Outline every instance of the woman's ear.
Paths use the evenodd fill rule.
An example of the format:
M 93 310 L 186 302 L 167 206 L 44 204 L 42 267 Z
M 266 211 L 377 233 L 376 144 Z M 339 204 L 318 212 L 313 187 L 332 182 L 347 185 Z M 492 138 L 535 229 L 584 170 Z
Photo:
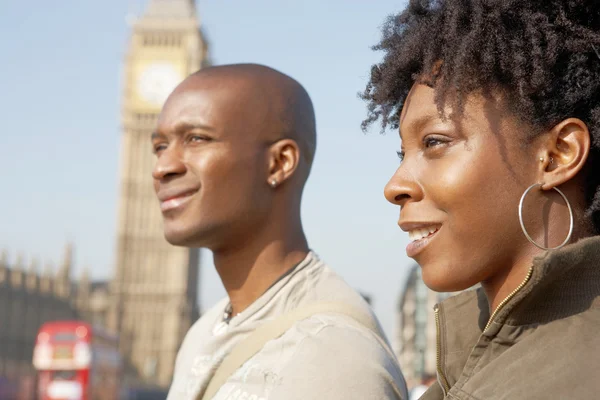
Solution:
M 542 189 L 548 190 L 563 184 L 575 177 L 583 168 L 588 158 L 591 144 L 589 131 L 587 125 L 579 119 L 575 118 L 569 118 L 556 125 L 549 133 L 548 138 L 545 142 L 539 156 L 542 161 L 540 171 L 541 177 L 540 181 L 543 182 Z

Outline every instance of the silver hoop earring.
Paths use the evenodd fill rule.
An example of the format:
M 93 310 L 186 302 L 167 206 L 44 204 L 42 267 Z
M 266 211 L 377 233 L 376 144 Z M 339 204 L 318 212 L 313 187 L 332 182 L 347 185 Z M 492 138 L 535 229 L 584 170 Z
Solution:
M 559 249 L 565 246 L 571 239 L 574 227 L 574 217 L 571 205 L 567 198 L 562 191 L 555 187 L 552 188 L 559 193 L 566 203 L 569 211 L 570 217 L 570 223 L 569 232 L 566 238 L 563 243 L 556 247 L 552 248 L 545 247 L 538 244 L 533 240 L 527 232 L 524 224 L 523 217 L 523 208 L 524 200 L 527 195 L 532 188 L 543 185 L 536 183 L 527 188 L 523 194 L 520 200 L 519 207 L 518 211 L 520 224 L 523 232 L 525 236 L 532 244 L 541 249 L 546 250 L 554 250 Z

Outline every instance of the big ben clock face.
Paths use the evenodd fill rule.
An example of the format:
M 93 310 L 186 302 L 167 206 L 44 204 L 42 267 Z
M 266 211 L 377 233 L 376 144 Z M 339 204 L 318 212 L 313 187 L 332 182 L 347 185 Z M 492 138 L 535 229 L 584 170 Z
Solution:
M 142 69 L 137 81 L 137 90 L 141 98 L 148 103 L 158 107 L 162 106 L 169 95 L 177 85 L 181 82 L 183 78 L 177 69 L 175 65 L 167 62 L 154 62 L 146 66 Z

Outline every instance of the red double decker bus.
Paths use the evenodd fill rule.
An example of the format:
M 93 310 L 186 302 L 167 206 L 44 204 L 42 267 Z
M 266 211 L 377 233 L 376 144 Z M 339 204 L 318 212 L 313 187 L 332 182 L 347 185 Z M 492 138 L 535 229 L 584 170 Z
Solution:
M 119 375 L 121 371 L 121 360 L 118 350 L 118 338 L 86 323 L 81 321 L 54 321 L 43 324 L 37 336 L 33 357 L 33 364 L 38 373 L 37 383 L 38 400 L 117 400 L 119 393 Z

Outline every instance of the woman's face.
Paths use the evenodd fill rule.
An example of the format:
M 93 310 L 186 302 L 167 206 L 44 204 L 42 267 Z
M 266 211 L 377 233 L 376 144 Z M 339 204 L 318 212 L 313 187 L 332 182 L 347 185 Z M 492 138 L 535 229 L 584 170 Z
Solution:
M 400 120 L 400 134 L 402 145 L 403 161 L 385 188 L 385 195 L 388 201 L 401 206 L 399 226 L 408 233 L 411 241 L 407 247 L 407 254 L 421 265 L 424 282 L 435 291 L 456 291 L 506 275 L 512 266 L 533 251 L 521 231 L 518 216 L 518 203 L 525 189 L 539 179 L 539 160 L 532 146 L 524 146 L 524 139 L 532 128 L 501 108 L 500 103 L 475 94 L 467 97 L 464 111 L 458 120 L 451 116 L 451 108 L 446 109 L 447 120 L 442 118 L 434 101 L 434 90 L 428 86 L 415 84 L 405 103 Z

